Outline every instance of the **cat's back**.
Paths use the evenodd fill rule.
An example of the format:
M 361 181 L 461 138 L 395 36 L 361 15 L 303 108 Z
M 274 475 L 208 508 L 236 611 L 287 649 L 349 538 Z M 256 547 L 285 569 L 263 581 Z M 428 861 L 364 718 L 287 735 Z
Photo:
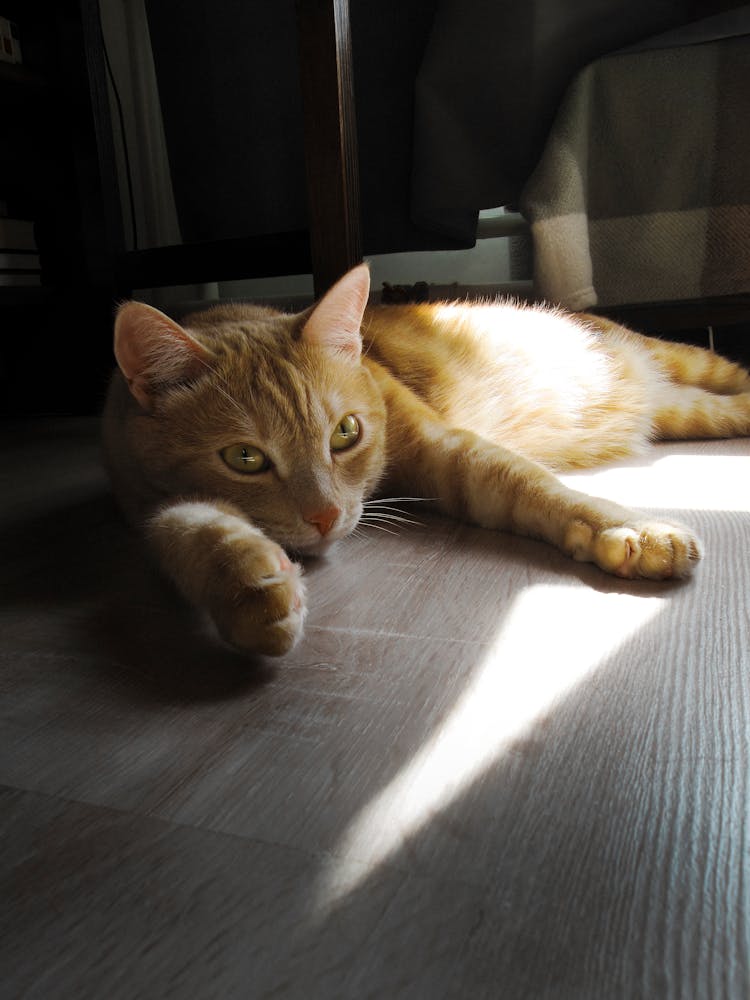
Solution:
M 509 299 L 485 302 L 453 302 L 369 307 L 364 317 L 363 336 L 366 356 L 375 360 L 433 404 L 441 404 L 444 394 L 482 386 L 481 399 L 486 400 L 488 386 L 516 401 L 525 388 L 558 392 L 568 397 L 577 385 L 584 383 L 591 388 L 607 378 L 616 362 L 625 357 L 613 334 L 597 329 L 589 319 L 546 306 L 527 305 Z
M 634 438 L 642 439 L 648 425 L 645 414 L 653 376 L 645 352 L 615 330 L 599 329 L 593 319 L 546 307 L 501 300 L 477 303 L 455 302 L 370 307 L 362 329 L 366 356 L 375 360 L 441 414 L 453 426 L 468 428 L 493 441 L 559 468 L 601 462 L 601 455 L 592 456 L 594 436 L 619 454 L 631 453 Z
M 596 328 L 590 317 L 582 317 L 544 305 L 528 304 L 509 299 L 500 299 L 493 301 L 469 302 L 439 302 L 422 304 L 371 306 L 366 312 L 363 333 L 366 350 L 402 376 L 421 361 L 453 368 L 458 364 L 463 370 L 475 364 L 485 370 L 488 362 L 491 368 L 530 362 L 541 372 L 547 367 L 567 367 L 571 358 L 577 359 L 570 367 L 578 366 L 581 354 L 607 353 L 609 348 L 601 349 L 604 331 Z

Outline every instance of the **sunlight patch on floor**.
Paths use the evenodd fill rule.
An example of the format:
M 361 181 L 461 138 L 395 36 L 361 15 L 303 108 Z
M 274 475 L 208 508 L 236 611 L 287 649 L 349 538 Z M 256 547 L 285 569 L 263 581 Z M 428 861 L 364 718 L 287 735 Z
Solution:
M 748 468 L 750 441 L 738 440 L 722 444 L 733 449 L 730 454 L 702 453 L 705 444 L 701 442 L 671 446 L 656 446 L 642 465 L 637 462 L 601 470 L 563 475 L 559 478 L 573 489 L 605 497 L 625 505 L 672 509 L 747 511 L 750 505 L 750 475 Z
M 396 776 L 354 819 L 333 852 L 340 858 L 362 863 L 362 867 L 346 866 L 353 874 L 351 878 L 324 879 L 319 886 L 316 901 L 319 910 L 326 910 L 356 888 L 380 865 L 400 851 L 405 844 L 456 798 L 502 753 L 504 748 L 605 659 L 616 648 L 659 612 L 667 598 L 601 593 L 579 585 L 551 584 L 532 586 L 518 597 L 504 618 L 502 626 L 465 689 L 447 717 Z

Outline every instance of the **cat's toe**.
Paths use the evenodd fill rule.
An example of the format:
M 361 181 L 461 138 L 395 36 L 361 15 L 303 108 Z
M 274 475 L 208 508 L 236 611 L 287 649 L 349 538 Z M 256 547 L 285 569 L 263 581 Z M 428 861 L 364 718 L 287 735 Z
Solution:
M 306 610 L 304 587 L 298 575 L 298 568 L 290 563 L 290 571 L 265 580 L 260 587 L 249 589 L 241 595 L 231 615 L 231 629 L 227 639 L 238 648 L 271 656 L 279 656 L 289 652 L 301 637 Z
M 240 581 L 226 599 L 213 609 L 213 618 L 222 638 L 236 648 L 246 652 L 279 657 L 290 651 L 301 637 L 306 613 L 306 597 L 300 567 L 290 562 L 285 553 L 281 552 L 271 565 L 266 564 L 266 573 L 258 578 Z
M 659 580 L 689 576 L 701 556 L 699 541 L 684 527 L 658 522 L 647 522 L 633 526 L 625 525 L 603 530 L 599 533 L 596 543 L 596 560 L 603 569 L 625 578 L 643 578 Z
M 305 612 L 304 605 L 297 596 L 295 606 L 288 608 L 284 617 L 271 621 L 258 621 L 255 612 L 256 601 L 243 601 L 232 618 L 229 628 L 225 630 L 223 636 L 230 644 L 243 651 L 270 656 L 281 656 L 289 652 L 296 644 L 302 635 Z

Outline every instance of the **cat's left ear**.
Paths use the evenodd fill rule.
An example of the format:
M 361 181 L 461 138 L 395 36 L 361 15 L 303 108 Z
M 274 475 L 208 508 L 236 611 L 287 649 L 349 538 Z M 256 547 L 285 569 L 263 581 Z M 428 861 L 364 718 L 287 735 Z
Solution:
M 150 411 L 159 392 L 180 383 L 188 382 L 200 375 L 210 366 L 211 356 L 207 349 L 178 324 L 156 308 L 139 302 L 131 301 L 121 305 L 116 315 L 114 334 L 114 351 L 116 359 L 131 392 L 143 409 Z
M 360 264 L 345 274 L 323 297 L 313 308 L 302 329 L 302 340 L 326 349 L 347 354 L 356 359 L 360 356 L 362 344 L 360 330 L 370 288 L 369 267 L 365 264 Z

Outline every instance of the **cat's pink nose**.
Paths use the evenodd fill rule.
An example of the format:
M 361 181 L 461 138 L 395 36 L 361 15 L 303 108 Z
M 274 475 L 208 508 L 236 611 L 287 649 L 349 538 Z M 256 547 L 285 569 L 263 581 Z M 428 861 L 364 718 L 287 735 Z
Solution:
M 305 522 L 315 525 L 322 537 L 327 535 L 330 531 L 341 513 L 340 508 L 332 505 L 319 511 L 303 515 Z

